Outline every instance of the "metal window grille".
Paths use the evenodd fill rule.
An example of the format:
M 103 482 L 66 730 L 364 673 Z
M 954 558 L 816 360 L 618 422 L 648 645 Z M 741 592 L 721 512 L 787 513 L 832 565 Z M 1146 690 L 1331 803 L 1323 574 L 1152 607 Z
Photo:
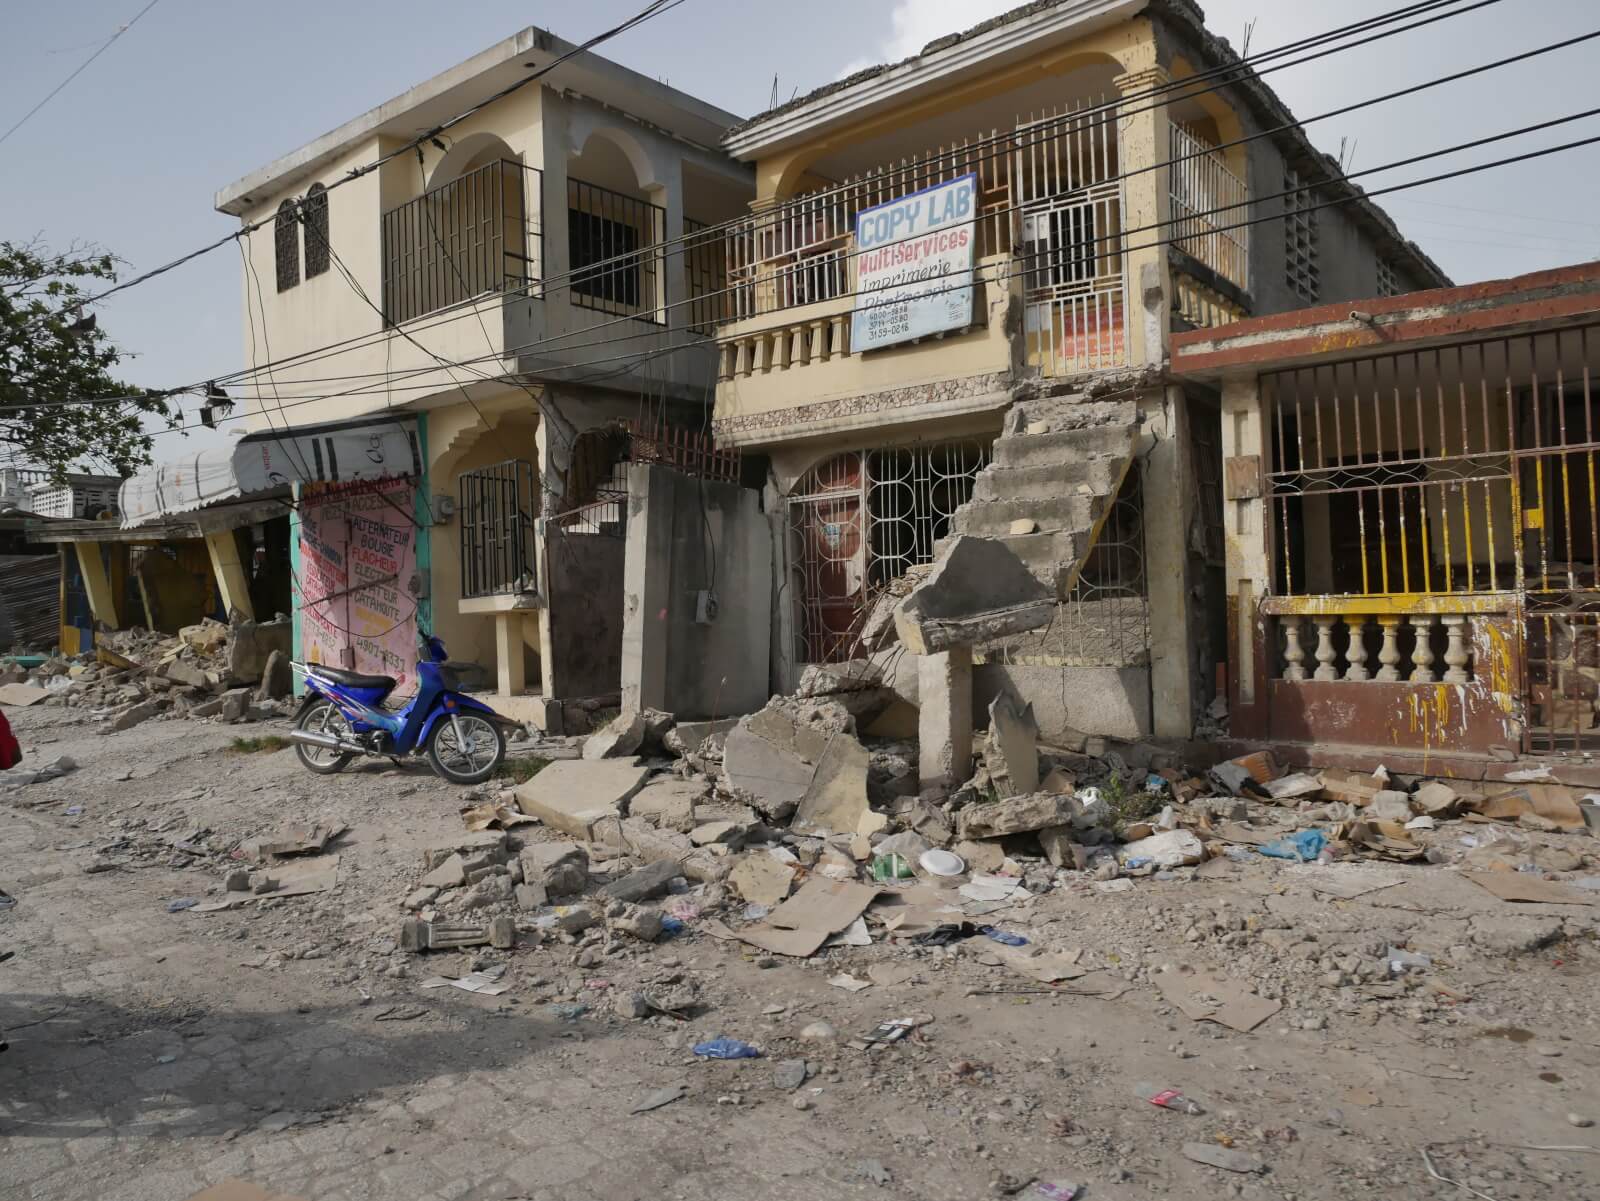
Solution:
M 664 323 L 660 291 L 659 248 L 665 239 L 665 211 L 661 206 L 583 181 L 568 178 L 568 240 L 571 302 L 576 306 L 659 324 Z
M 330 266 L 331 250 L 329 238 L 329 210 L 326 188 L 319 182 L 311 185 L 301 206 L 302 219 L 305 227 L 305 277 L 309 279 L 327 272 Z
M 1248 288 L 1247 228 L 1227 229 L 1247 218 L 1245 182 L 1227 168 L 1215 147 L 1192 130 L 1174 122 L 1170 127 L 1169 150 L 1169 191 L 1172 207 L 1171 235 L 1175 246 L 1242 288 Z
M 274 241 L 276 289 L 279 293 L 289 290 L 300 282 L 300 261 L 299 238 L 296 201 L 286 199 L 279 204 L 274 221 Z
M 691 332 L 711 337 L 725 310 L 723 297 L 728 285 L 726 253 L 727 242 L 720 231 L 708 230 L 706 224 L 686 217 L 683 222 L 685 239 L 684 255 L 687 305 L 687 326 Z
M 1396 673 L 1376 678 L 1434 680 L 1439 662 L 1449 665 L 1446 682 L 1480 678 L 1480 664 L 1466 660 L 1475 623 L 1493 616 L 1515 629 L 1514 660 L 1521 662 L 1528 750 L 1600 750 L 1600 389 L 1600 326 L 1585 326 L 1269 374 L 1261 379 L 1271 418 L 1267 499 L 1277 595 L 1378 598 L 1384 615 L 1404 610 L 1414 615 L 1396 635 L 1397 618 L 1385 617 L 1383 646 L 1374 656 L 1376 618 L 1345 615 L 1328 648 L 1318 641 L 1319 679 L 1368 679 L 1374 658 Z M 1303 632 L 1283 630 L 1285 679 L 1305 679 Z
M 381 224 L 383 263 L 383 309 L 387 324 L 395 325 L 475 297 L 524 288 L 541 278 L 542 234 L 540 225 L 542 172 L 511 160 L 495 160 L 383 213 Z
M 458 517 L 460 528 L 462 598 L 532 591 L 537 588 L 534 529 L 539 494 L 531 462 L 510 460 L 464 473 L 459 478 Z
M 971 441 L 962 443 L 845 452 L 822 462 L 798 481 L 788 498 L 789 556 L 796 617 L 796 655 L 803 662 L 837 662 L 851 658 L 870 595 L 911 568 L 934 561 L 938 542 L 947 534 L 954 511 L 970 499 L 977 474 L 991 457 L 988 444 Z
M 1320 270 L 1318 258 L 1319 230 L 1316 191 L 1302 183 L 1298 173 L 1287 169 L 1284 176 L 1285 238 L 1285 279 L 1290 290 L 1306 302 L 1316 302 L 1320 297 Z

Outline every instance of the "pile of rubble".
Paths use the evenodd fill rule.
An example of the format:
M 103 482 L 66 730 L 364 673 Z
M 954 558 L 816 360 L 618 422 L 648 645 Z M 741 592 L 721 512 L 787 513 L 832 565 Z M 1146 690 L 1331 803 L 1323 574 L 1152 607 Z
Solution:
M 860 666 L 809 670 L 797 696 L 774 698 L 759 712 L 740 719 L 677 723 L 665 713 L 624 714 L 515 789 L 473 797 L 460 840 L 429 850 L 400 904 L 415 919 L 447 931 L 470 928 L 478 942 L 493 947 L 488 924 L 500 919 L 513 939 L 570 943 L 580 968 L 610 967 L 686 927 L 774 954 L 808 960 L 825 947 L 938 942 L 994 928 L 980 924 L 1054 889 L 1111 892 L 1134 890 L 1141 879 L 1171 880 L 1230 872 L 1239 861 L 1299 863 L 1338 874 L 1359 859 L 1458 865 L 1470 879 L 1506 901 L 1583 896 L 1600 878 L 1572 879 L 1597 862 L 1566 836 L 1587 830 L 1582 804 L 1570 791 L 1543 779 L 1479 787 L 1342 772 L 1286 773 L 1265 753 L 1228 761 L 1203 774 L 1185 772 L 1154 747 L 1085 739 L 1081 751 L 1042 747 L 1031 709 L 1004 695 L 994 701 L 973 777 L 949 794 L 918 789 L 915 745 L 858 734 L 889 701 L 873 670 Z M 995 952 L 1020 974 L 1046 984 L 1082 975 L 1035 946 Z M 629 992 L 615 1001 L 633 1017 L 672 1010 Z
M 225 722 L 254 720 L 281 715 L 281 701 L 290 696 L 293 681 L 290 663 L 292 624 L 286 615 L 266 623 L 245 619 L 236 612 L 227 624 L 209 618 L 170 637 L 138 628 L 100 634 L 98 649 L 72 658 L 52 654 L 31 665 L 26 659 L 0 660 L 0 687 L 7 688 L 7 703 L 57 705 L 93 711 L 108 733 L 128 729 L 158 715 L 215 718 Z

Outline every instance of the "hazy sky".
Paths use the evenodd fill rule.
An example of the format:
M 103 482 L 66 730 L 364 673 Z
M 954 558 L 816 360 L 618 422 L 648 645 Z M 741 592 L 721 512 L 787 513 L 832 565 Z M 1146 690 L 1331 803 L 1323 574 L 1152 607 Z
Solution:
M 0 239 L 97 242 L 142 271 L 229 231 L 236 223 L 210 207 L 216 189 L 531 23 L 578 42 L 640 9 L 644 0 L 480 0 L 450 5 L 420 0 L 280 0 L 268 5 L 207 0 L 163 0 L 0 148 L 6 168 L 0 190 Z M 809 0 L 802 6 L 770 0 L 691 0 L 606 46 L 601 53 L 743 116 L 767 107 L 770 98 L 817 86 L 856 66 L 915 53 L 927 40 L 1011 8 L 1016 0 Z M 1600 257 L 1600 224 L 1588 211 L 1600 177 L 1600 146 L 1383 199 L 1398 223 L 1460 283 Z M 1600 104 L 1596 42 L 1412 98 L 1308 127 L 1314 142 L 1331 152 L 1352 140 L 1355 170 Z M 1268 76 L 1300 117 L 1600 27 L 1600 8 L 1591 0 L 1506 0 L 1464 17 Z M 185 383 L 242 367 L 239 258 L 230 247 L 106 303 L 100 322 L 132 356 L 124 377 L 147 387 Z M 16 120 L 144 5 L 145 0 L 12 0 L 0 7 L 0 131 Z M 1208 25 L 1237 46 L 1254 18 L 1253 52 L 1403 6 L 1396 0 L 1208 0 Z M 1513 143 L 1520 150 L 1600 132 L 1600 117 Z M 1432 163 L 1362 180 L 1373 188 L 1444 169 Z M 157 457 L 174 457 L 197 443 L 171 434 L 157 440 Z M 1497 147 L 1444 160 L 1456 166 L 1513 152 Z

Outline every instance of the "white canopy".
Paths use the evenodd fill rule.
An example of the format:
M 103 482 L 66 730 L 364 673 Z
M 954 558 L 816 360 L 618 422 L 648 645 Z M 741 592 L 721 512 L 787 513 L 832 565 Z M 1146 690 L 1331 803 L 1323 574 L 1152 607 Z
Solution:
M 422 475 L 422 465 L 414 418 L 393 418 L 382 422 L 364 421 L 302 427 L 292 431 L 261 431 L 244 436 L 232 448 L 208 448 L 178 461 L 159 465 L 124 480 L 118 496 L 123 528 L 132 528 L 163 517 L 282 491 L 293 483 L 342 482 Z

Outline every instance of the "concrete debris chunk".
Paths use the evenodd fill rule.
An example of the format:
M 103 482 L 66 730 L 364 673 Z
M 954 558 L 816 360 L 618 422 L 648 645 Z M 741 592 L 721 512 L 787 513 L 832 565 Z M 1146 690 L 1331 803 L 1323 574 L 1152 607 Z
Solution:
M 598 891 L 602 898 L 632 903 L 661 896 L 668 891 L 671 881 L 683 875 L 683 870 L 676 861 L 664 859 L 649 864 L 607 884 Z
M 644 942 L 652 942 L 660 935 L 663 925 L 663 915 L 657 909 L 636 905 L 626 905 L 621 913 L 606 918 L 607 929 Z
M 990 726 L 983 751 L 984 764 L 997 795 L 1002 798 L 1038 793 L 1040 785 L 1038 743 L 1039 729 L 1031 704 L 1019 704 L 1009 691 L 1002 691 L 989 705 Z
M 992 838 L 1071 824 L 1080 810 L 1073 798 L 1049 793 L 1036 793 L 966 806 L 958 815 L 958 835 L 965 840 Z
M 275 650 L 287 658 L 292 652 L 292 623 L 290 618 L 283 617 L 272 621 L 260 622 L 244 619 L 232 621 L 227 631 L 227 678 L 237 684 L 256 684 L 261 680 L 269 657 Z
M 1000 541 L 961 534 L 947 544 L 927 576 L 895 609 L 895 623 L 900 639 L 912 653 L 925 656 L 1047 626 L 1055 615 L 1056 595 L 1033 575 L 1012 550 Z
M 693 830 L 696 824 L 696 802 L 706 795 L 705 783 L 663 776 L 652 780 L 630 800 L 628 810 L 629 816 L 648 820 L 659 828 L 687 833 Z
M 421 885 L 426 888 L 441 889 L 462 886 L 465 882 L 465 869 L 463 860 L 459 854 L 452 854 L 421 879 Z
M 111 721 L 110 728 L 111 732 L 120 732 L 131 728 L 159 714 L 165 706 L 166 702 L 158 698 L 153 698 L 126 708 Z
M 657 829 L 644 819 L 628 818 L 618 821 L 607 821 L 599 824 L 597 841 L 600 845 L 624 851 L 647 864 L 665 860 L 676 864 L 680 875 L 700 883 L 714 883 L 722 880 L 729 874 L 730 860 L 694 846 L 686 835 L 677 832 Z
M 728 718 L 712 721 L 679 722 L 662 737 L 663 747 L 670 753 L 681 757 L 690 754 L 698 754 L 704 750 L 709 741 L 719 754 L 727 734 L 737 726 L 739 718 Z
M 278 649 L 273 649 L 269 654 L 263 668 L 260 684 L 254 697 L 258 703 L 285 698 L 291 694 L 293 686 L 293 674 L 288 654 Z
M 523 812 L 537 817 L 550 828 L 587 841 L 597 841 L 598 828 L 606 822 L 618 820 L 626 814 L 628 801 L 641 789 L 649 775 L 649 769 L 630 759 L 609 759 L 601 761 L 569 760 L 553 762 L 514 791 Z
M 566 843 L 529 843 L 520 854 L 524 884 L 542 887 L 548 895 L 562 896 L 585 892 L 589 882 L 589 856 L 582 847 Z
M 767 819 L 775 821 L 794 816 L 796 827 L 803 830 L 868 834 L 886 825 L 886 817 L 870 809 L 867 786 L 870 757 L 854 733 L 854 721 L 849 712 L 832 699 L 803 700 L 776 696 L 760 712 L 742 720 L 727 737 L 724 749 L 724 784 L 750 800 Z
M 224 692 L 220 698 L 220 706 L 218 714 L 225 722 L 235 722 L 243 719 L 249 711 L 253 691 L 247 687 L 237 687 Z
M 646 719 L 642 713 L 621 713 L 602 730 L 590 736 L 584 743 L 582 754 L 584 760 L 592 761 L 615 757 L 631 756 L 638 753 L 644 742 L 646 730 Z
M 727 881 L 743 899 L 750 903 L 771 907 L 787 898 L 793 883 L 794 871 L 789 866 L 761 853 L 753 853 L 745 856 L 732 868 Z

